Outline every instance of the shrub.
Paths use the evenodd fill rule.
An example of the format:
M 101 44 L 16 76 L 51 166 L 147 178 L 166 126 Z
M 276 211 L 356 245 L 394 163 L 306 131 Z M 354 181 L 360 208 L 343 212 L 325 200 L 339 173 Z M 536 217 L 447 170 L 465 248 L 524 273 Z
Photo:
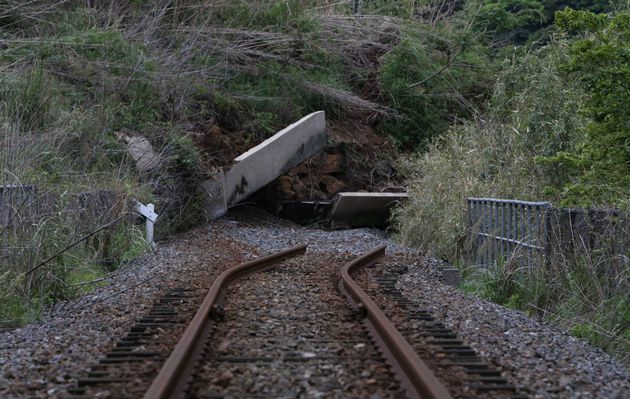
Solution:
M 437 256 L 457 261 L 464 250 L 463 246 L 465 199 L 473 196 L 515 198 L 527 200 L 559 199 L 559 188 L 568 181 L 568 174 L 533 161 L 537 155 L 552 154 L 559 149 L 571 149 L 580 138 L 580 127 L 584 125 L 583 118 L 574 113 L 581 99 L 579 88 L 563 80 L 557 66 L 566 56 L 566 45 L 559 40 L 550 45 L 530 52 L 521 57 L 507 61 L 503 72 L 499 75 L 489 107 L 489 112 L 485 119 L 453 127 L 448 133 L 434 141 L 425 152 L 402 162 L 400 171 L 407 176 L 410 195 L 408 205 L 398 210 L 395 219 L 400 239 L 409 244 L 418 246 Z
M 394 49 L 382 58 L 382 67 L 379 78 L 389 106 L 399 113 L 401 117 L 386 120 L 382 130 L 393 137 L 402 148 L 413 149 L 419 146 L 421 150 L 435 137 L 447 130 L 451 122 L 470 115 L 475 103 L 481 99 L 479 93 L 486 92 L 488 81 L 483 76 L 487 72 L 488 60 L 485 56 L 486 51 L 476 43 L 475 39 L 464 34 L 461 35 L 446 28 L 435 29 L 427 27 L 426 31 L 412 31 L 407 33 Z
M 571 257 L 554 256 L 547 267 L 530 274 L 518 268 L 518 258 L 512 257 L 481 271 L 468 269 L 465 262 L 467 249 L 465 207 L 467 197 L 490 197 L 574 203 L 565 188 L 588 182 L 584 177 L 576 181 L 576 171 L 570 163 L 547 162 L 563 152 L 579 159 L 584 147 L 593 146 L 594 129 L 603 136 L 602 122 L 614 123 L 607 132 L 620 132 L 613 116 L 600 120 L 591 112 L 598 103 L 592 104 L 590 89 L 582 80 L 568 79 L 565 65 L 570 65 L 575 56 L 575 47 L 564 38 L 553 38 L 549 44 L 507 60 L 498 78 L 486 115 L 476 121 L 453 127 L 448 133 L 433 142 L 425 153 L 402 162 L 401 170 L 407 175 L 410 197 L 405 206 L 395 211 L 394 219 L 400 241 L 425 249 L 429 254 L 450 260 L 463 268 L 468 289 L 494 301 L 542 316 L 619 356 L 625 362 L 630 344 L 628 326 L 628 281 L 627 254 L 615 257 L 605 253 L 578 251 Z M 616 175 L 602 181 L 607 188 L 598 192 L 606 201 L 596 196 L 584 196 L 589 204 L 614 204 L 624 206 L 623 201 L 613 202 L 609 189 L 624 193 L 630 185 L 622 185 L 627 173 L 618 170 Z M 611 171 L 591 161 L 592 171 Z M 579 67 L 594 67 L 596 76 L 601 77 L 597 62 Z M 611 88 L 605 93 L 617 98 L 624 96 Z M 612 106 L 600 116 L 621 110 Z M 609 150 L 626 148 L 622 146 L 613 147 L 608 140 Z M 607 66 L 609 61 L 604 57 L 600 62 Z M 575 112 L 586 107 L 590 112 Z M 618 158 L 611 157 L 610 161 L 618 162 Z
M 586 131 L 586 139 L 577 151 L 559 151 L 555 156 L 544 158 L 546 162 L 562 166 L 570 171 L 577 179 L 564 185 L 563 204 L 589 206 L 594 204 L 605 206 L 630 207 L 630 127 L 627 122 L 630 110 L 630 12 L 622 12 L 612 17 L 581 11 L 566 10 L 557 14 L 558 25 L 565 31 L 576 31 L 582 36 L 570 45 L 570 57 L 563 65 L 568 80 L 577 78 L 583 88 L 586 98 L 580 108 L 581 112 L 590 119 Z

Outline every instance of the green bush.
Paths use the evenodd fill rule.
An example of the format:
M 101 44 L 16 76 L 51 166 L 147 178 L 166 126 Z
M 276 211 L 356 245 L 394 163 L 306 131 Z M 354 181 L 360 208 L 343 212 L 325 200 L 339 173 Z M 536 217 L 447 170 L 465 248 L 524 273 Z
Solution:
M 624 208 L 630 207 L 630 127 L 627 122 L 630 111 L 630 12 L 622 12 L 612 17 L 581 11 L 565 10 L 557 15 L 558 26 L 565 31 L 578 33 L 581 37 L 570 45 L 570 58 L 562 65 L 568 79 L 578 79 L 586 97 L 580 108 L 583 114 L 590 119 L 586 131 L 586 138 L 577 151 L 560 151 L 554 156 L 540 159 L 553 165 L 559 165 L 568 170 L 577 178 L 564 186 L 563 204 L 588 207 L 594 205 Z
M 517 257 L 500 261 L 485 271 L 466 270 L 466 255 L 470 252 L 465 215 L 466 197 L 510 198 L 592 206 L 612 205 L 627 209 L 628 161 L 622 155 L 626 150 L 623 120 L 627 121 L 627 89 L 618 78 L 625 77 L 626 62 L 621 31 L 612 27 L 604 32 L 598 30 L 616 19 L 605 17 L 593 17 L 589 23 L 598 34 L 587 34 L 576 43 L 564 37 L 554 37 L 548 45 L 535 48 L 506 60 L 499 75 L 485 115 L 477 121 L 457 126 L 431 144 L 427 151 L 401 163 L 401 171 L 407 176 L 410 198 L 404 206 L 395 211 L 394 219 L 400 241 L 419 247 L 435 256 L 448 259 L 464 268 L 467 289 L 499 303 L 545 317 L 627 361 L 629 343 L 628 274 L 614 257 L 596 252 L 575 254 L 575 263 L 560 256 L 547 268 L 531 273 L 519 269 Z M 582 188 L 572 197 L 568 188 Z M 622 18 L 615 23 L 625 27 L 626 19 Z M 563 162 L 569 157 L 576 163 Z
M 601 13 L 609 11 L 614 7 L 613 2 L 606 0 L 493 0 L 487 1 L 471 0 L 466 3 L 467 14 L 475 16 L 475 26 L 477 30 L 485 32 L 489 39 L 502 45 L 509 43 L 516 43 L 520 44 L 537 39 L 550 31 L 546 28 L 554 23 L 554 13 L 567 7 Z
M 385 121 L 382 130 L 394 138 L 401 147 L 411 149 L 418 147 L 422 149 L 435 137 L 447 130 L 453 121 L 470 115 L 471 103 L 480 100 L 478 94 L 487 91 L 488 80 L 482 76 L 487 72 L 488 60 L 485 55 L 486 51 L 468 36 L 461 36 L 451 31 L 439 29 L 408 33 L 393 50 L 383 57 L 379 78 L 389 106 L 400 113 L 400 118 L 393 118 Z
M 370 0 L 366 1 L 364 0 L 365 5 L 364 12 L 374 14 L 391 16 L 403 18 L 414 18 L 414 12 L 417 6 L 416 1 L 408 0 Z

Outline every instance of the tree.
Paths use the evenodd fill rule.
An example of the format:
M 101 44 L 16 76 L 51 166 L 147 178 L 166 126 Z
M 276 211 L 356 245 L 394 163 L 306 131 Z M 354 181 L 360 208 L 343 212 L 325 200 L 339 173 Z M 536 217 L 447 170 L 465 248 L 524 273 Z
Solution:
M 581 110 L 590 119 L 585 140 L 577 153 L 560 152 L 550 160 L 572 168 L 576 176 L 576 181 L 565 188 L 564 198 L 567 203 L 582 205 L 600 204 L 630 207 L 630 12 L 626 11 L 611 17 L 603 14 L 567 9 L 556 14 L 556 21 L 559 28 L 566 33 L 578 36 L 570 48 L 570 59 L 563 68 L 568 78 L 578 79 L 587 97 Z

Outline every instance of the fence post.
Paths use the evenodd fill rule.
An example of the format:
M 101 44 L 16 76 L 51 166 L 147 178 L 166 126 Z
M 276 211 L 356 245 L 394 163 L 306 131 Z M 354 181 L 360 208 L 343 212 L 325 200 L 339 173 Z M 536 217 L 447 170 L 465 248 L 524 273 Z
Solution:
M 542 245 L 544 249 L 542 253 L 543 257 L 541 267 L 547 267 L 551 259 L 551 252 L 552 248 L 551 241 L 551 231 L 552 215 L 556 212 L 554 207 L 549 206 L 544 208 L 543 219 L 544 217 L 544 232 L 542 236 L 543 241 Z
M 136 209 L 140 214 L 146 218 L 146 229 L 147 241 L 153 250 L 156 248 L 156 244 L 154 241 L 154 225 L 157 220 L 159 216 L 154 210 L 154 205 L 150 203 L 145 206 L 139 202 L 136 203 Z

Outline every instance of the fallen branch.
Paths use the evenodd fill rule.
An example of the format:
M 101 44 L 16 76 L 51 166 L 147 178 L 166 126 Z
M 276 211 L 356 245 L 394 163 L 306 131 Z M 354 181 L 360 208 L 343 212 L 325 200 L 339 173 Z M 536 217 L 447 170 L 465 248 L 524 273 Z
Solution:
M 449 51 L 448 53 L 447 51 L 447 61 L 444 66 L 443 66 L 432 74 L 421 81 L 413 83 L 409 85 L 408 86 L 409 89 L 419 86 L 423 84 L 437 76 L 447 69 L 452 66 L 454 62 L 457 58 L 461 51 L 457 53 L 451 58 Z
M 101 231 L 115 224 L 120 221 L 123 217 L 121 216 L 116 219 L 102 226 L 88 234 L 82 237 L 70 244 L 60 251 L 41 262 L 24 273 L 25 276 L 32 273 L 52 260 L 57 257 L 61 255 L 81 242 L 91 237 Z

